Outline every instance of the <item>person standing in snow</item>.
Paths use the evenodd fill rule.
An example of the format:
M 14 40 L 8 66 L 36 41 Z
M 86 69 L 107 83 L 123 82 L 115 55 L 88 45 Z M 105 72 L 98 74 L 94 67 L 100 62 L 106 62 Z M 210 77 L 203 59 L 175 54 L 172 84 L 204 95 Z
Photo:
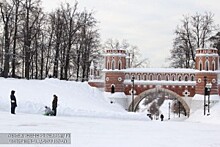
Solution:
M 16 98 L 14 94 L 15 94 L 15 91 L 13 90 L 12 89 L 10 97 L 11 101 L 11 114 L 15 114 L 15 109 L 17 106 Z
M 56 116 L 57 110 L 57 105 L 58 97 L 55 95 L 53 95 L 54 98 L 52 102 L 52 109 L 54 113 L 53 115 Z
M 162 114 L 160 116 L 162 122 L 164 118 L 164 115 Z

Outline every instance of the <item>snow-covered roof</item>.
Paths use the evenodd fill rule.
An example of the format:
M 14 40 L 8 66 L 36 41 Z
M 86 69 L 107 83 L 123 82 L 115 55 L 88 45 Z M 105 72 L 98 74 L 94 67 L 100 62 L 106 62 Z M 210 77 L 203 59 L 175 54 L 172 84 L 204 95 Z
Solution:
M 191 69 L 177 68 L 127 68 L 129 69 L 124 69 L 124 71 L 128 73 L 130 72 L 134 72 L 149 73 L 195 73 L 195 69 Z
M 207 70 L 201 70 L 201 71 L 196 69 L 192 69 L 180 68 L 132 68 L 118 70 L 118 69 L 111 70 L 113 69 L 107 69 L 105 68 L 101 71 L 106 72 L 111 72 L 109 71 L 116 72 L 134 73 L 186 73 L 193 74 L 201 72 L 204 73 L 215 73 L 220 74 L 220 70 L 216 70 L 214 71 L 210 70 L 206 71 Z
M 89 79 L 89 82 L 102 83 L 104 83 L 104 79 Z
M 113 56 L 126 57 L 127 55 L 126 54 L 118 53 L 105 53 L 107 54 L 103 54 L 103 56 Z
M 216 57 L 220 55 L 216 54 L 212 53 L 212 54 L 203 53 L 201 54 L 196 54 L 196 57 L 206 56 L 209 57 L 207 56 L 212 57 Z
M 170 85 L 174 86 L 172 85 L 185 86 L 194 86 L 196 85 L 196 81 L 170 81 L 160 80 L 162 81 L 154 80 L 135 80 L 134 84 L 136 85 L 140 85 L 138 84 L 143 85 Z M 124 84 L 131 84 L 131 80 L 130 79 L 128 80 L 124 80 Z
M 214 71 L 210 70 L 206 71 L 207 70 L 200 70 L 202 71 L 198 70 L 195 70 L 195 73 L 200 73 L 198 72 L 207 73 L 218 73 L 216 74 L 220 73 L 220 70 L 216 70 Z
M 198 48 L 195 50 L 218 50 L 215 48 Z

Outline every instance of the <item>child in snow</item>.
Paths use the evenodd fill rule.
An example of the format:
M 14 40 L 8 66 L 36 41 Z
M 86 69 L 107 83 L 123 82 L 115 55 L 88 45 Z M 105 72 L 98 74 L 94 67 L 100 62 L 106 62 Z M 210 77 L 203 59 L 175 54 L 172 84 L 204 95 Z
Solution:
M 54 113 L 51 109 L 50 107 L 45 106 L 45 114 L 43 115 L 50 116 L 54 115 Z

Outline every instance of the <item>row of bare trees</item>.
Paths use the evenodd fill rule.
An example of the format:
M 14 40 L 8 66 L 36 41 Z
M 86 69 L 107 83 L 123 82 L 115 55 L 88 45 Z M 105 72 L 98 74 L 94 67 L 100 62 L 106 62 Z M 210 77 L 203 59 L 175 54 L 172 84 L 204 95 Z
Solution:
M 179 24 L 175 30 L 175 35 L 176 35 L 173 42 L 173 47 L 170 52 L 171 54 L 170 61 L 171 59 L 171 66 L 177 68 L 193 68 L 195 64 L 195 51 L 197 48 L 201 48 L 208 47 L 211 43 L 210 37 L 219 30 L 219 26 L 214 24 L 214 14 L 210 12 L 208 14 L 207 12 L 203 14 L 197 13 L 196 14 L 191 16 L 187 15 L 184 15 L 180 25 Z
M 97 27 L 97 21 L 94 17 L 92 12 L 88 12 L 87 10 L 79 11 L 77 1 L 72 7 L 69 3 L 61 4 L 55 11 L 48 13 L 44 12 L 41 5 L 41 0 L 9 0 L 0 3 L 0 23 L 2 27 L 0 29 L 0 72 L 2 77 L 19 77 L 29 79 L 42 79 L 49 76 L 66 80 L 71 79 L 84 81 L 88 79 L 89 69 L 90 64 L 93 59 L 98 57 L 99 53 L 98 47 L 100 43 L 99 40 L 99 33 Z

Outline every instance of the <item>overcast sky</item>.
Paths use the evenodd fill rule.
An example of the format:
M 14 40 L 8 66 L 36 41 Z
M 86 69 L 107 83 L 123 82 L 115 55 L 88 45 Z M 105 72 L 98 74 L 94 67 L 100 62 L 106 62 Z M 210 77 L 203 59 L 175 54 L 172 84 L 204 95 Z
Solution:
M 183 15 L 193 15 L 197 12 L 203 14 L 206 12 L 211 12 L 215 14 L 214 19 L 216 24 L 220 24 L 220 9 L 219 11 L 220 1 L 218 0 L 78 0 L 79 6 L 81 9 L 86 8 L 87 10 L 91 10 L 95 12 L 95 18 L 100 22 L 98 25 L 100 32 L 102 41 L 105 41 L 110 38 L 115 39 L 121 40 L 126 39 L 130 44 L 138 46 L 141 52 L 143 58 L 148 58 L 150 62 L 150 67 L 167 67 L 168 63 L 166 60 L 170 55 L 169 51 L 172 47 L 172 42 L 175 36 L 174 33 L 176 26 L 180 24 L 180 21 L 183 17 Z M 62 2 L 68 2 L 73 5 L 74 0 L 43 0 L 43 5 L 48 11 L 55 8 Z

